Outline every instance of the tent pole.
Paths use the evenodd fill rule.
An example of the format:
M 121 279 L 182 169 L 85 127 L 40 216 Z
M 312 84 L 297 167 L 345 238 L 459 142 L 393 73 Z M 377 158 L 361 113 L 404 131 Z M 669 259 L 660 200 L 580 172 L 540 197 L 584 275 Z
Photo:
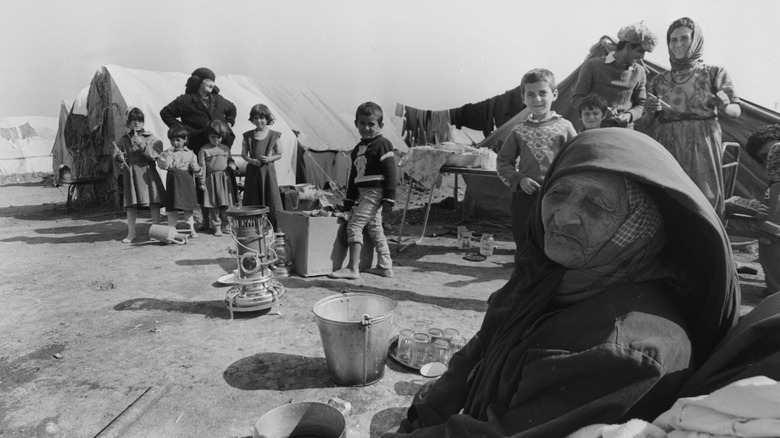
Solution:
M 424 238 L 432 202 L 432 198 L 435 190 L 435 186 L 431 187 L 428 201 L 427 205 L 424 219 L 423 228 L 421 232 L 420 238 L 415 241 L 408 243 L 409 244 L 400 245 L 401 240 L 399 238 L 399 242 L 398 253 L 402 252 L 411 246 L 421 243 Z
M 403 234 L 405 223 L 406 214 L 408 210 L 409 203 L 414 183 L 414 180 L 410 178 L 409 181 L 409 188 L 406 199 L 404 209 L 402 215 L 400 227 L 399 232 L 397 238 L 397 252 L 401 253 L 401 248 L 403 241 Z

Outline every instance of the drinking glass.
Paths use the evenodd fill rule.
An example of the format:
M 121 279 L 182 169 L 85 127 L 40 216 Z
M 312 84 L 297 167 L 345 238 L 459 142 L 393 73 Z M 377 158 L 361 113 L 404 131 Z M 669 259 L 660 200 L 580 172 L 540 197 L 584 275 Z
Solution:
M 435 342 L 435 341 L 443 338 L 444 334 L 443 330 L 442 330 L 438 328 L 430 328 L 427 332 L 431 339 L 431 343 Z
M 404 329 L 399 332 L 397 351 L 397 355 L 400 360 L 406 363 L 410 362 L 414 332 L 409 329 Z
M 461 336 L 457 336 L 450 339 L 449 343 L 449 347 L 450 357 L 456 353 L 459 350 L 465 346 L 467 342 L 465 338 Z
M 443 339 L 448 341 L 448 343 L 451 339 L 460 335 L 458 330 L 454 328 L 445 328 L 443 332 L 444 332 Z
M 440 339 L 433 342 L 432 347 L 432 362 L 439 362 L 444 364 L 448 364 L 450 357 L 449 347 L 449 343 L 443 339 Z
M 430 337 L 424 333 L 415 333 L 413 337 L 411 356 L 411 365 L 414 366 L 419 367 L 428 362 L 429 351 L 430 347 Z
M 426 333 L 428 329 L 431 325 L 433 321 L 423 319 L 417 320 L 415 320 L 413 330 L 416 333 Z

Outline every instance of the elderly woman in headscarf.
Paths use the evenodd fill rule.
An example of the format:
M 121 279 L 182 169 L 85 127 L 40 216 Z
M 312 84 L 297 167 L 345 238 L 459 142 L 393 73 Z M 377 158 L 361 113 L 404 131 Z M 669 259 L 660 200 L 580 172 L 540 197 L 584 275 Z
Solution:
M 527 229 L 529 262 L 517 267 L 508 283 L 490 297 L 488 309 L 479 332 L 453 358 L 442 377 L 419 392 L 398 432 L 385 436 L 438 437 L 561 437 L 593 423 L 616 424 L 634 418 L 650 420 L 671 406 L 679 389 L 737 319 L 740 299 L 735 269 L 724 228 L 706 199 L 662 146 L 644 134 L 620 128 L 606 128 L 583 132 L 563 147 L 549 169 Z
M 724 214 L 724 185 L 722 173 L 722 132 L 717 118 L 721 114 L 737 119 L 741 113 L 739 100 L 728 72 L 722 66 L 706 64 L 701 59 L 703 52 L 703 35 L 700 26 L 690 18 L 684 17 L 673 22 L 667 30 L 667 40 L 671 70 L 655 76 L 649 84 L 644 119 L 655 119 L 658 123 L 650 132 L 651 136 L 667 148 L 677 160 L 685 171 L 701 190 L 722 219 Z
M 215 84 L 216 75 L 213 71 L 204 66 L 193 71 L 185 86 L 185 93 L 177 97 L 160 111 L 161 118 L 168 127 L 172 127 L 177 124 L 182 124 L 189 130 L 189 137 L 187 146 L 197 156 L 201 148 L 209 142 L 206 129 L 213 120 L 219 120 L 229 125 L 228 133 L 222 139 L 222 143 L 230 148 L 235 140 L 235 135 L 230 127 L 235 125 L 237 110 L 234 104 L 219 94 L 220 90 Z M 203 207 L 203 191 L 198 187 L 197 194 L 198 202 L 201 206 L 201 229 L 209 229 L 208 222 L 208 213 Z

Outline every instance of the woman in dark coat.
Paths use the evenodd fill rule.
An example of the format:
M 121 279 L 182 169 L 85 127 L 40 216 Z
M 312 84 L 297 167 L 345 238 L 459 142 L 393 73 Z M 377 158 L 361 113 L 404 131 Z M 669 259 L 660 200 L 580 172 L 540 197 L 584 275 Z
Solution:
M 204 67 L 194 70 L 185 86 L 185 94 L 179 96 L 167 105 L 159 112 L 164 123 L 169 127 L 179 124 L 185 125 L 189 132 L 189 139 L 187 147 L 197 156 L 202 146 L 208 143 L 208 137 L 205 130 L 213 120 L 220 120 L 228 124 L 229 128 L 226 136 L 222 139 L 222 143 L 230 148 L 235 140 L 235 135 L 230 127 L 234 126 L 236 119 L 237 111 L 235 105 L 220 94 L 219 89 L 214 82 L 216 77 L 213 71 Z M 203 210 L 203 192 L 198 188 L 198 201 L 201 206 L 201 229 L 208 229 L 208 213 Z
M 528 263 L 517 267 L 508 283 L 491 297 L 481 330 L 453 357 L 446 372 L 411 406 L 399 432 L 386 437 L 562 437 L 590 424 L 618 424 L 636 417 L 650 421 L 673 404 L 676 395 L 698 364 L 702 364 L 738 317 L 740 297 L 735 269 L 724 228 L 706 198 L 663 147 L 644 134 L 620 128 L 605 128 L 582 133 L 563 147 L 549 169 L 527 229 Z

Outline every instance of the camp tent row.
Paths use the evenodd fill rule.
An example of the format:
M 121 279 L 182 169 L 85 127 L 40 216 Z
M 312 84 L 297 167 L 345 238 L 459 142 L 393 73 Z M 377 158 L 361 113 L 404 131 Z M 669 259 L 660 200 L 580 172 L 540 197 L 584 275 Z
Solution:
M 254 104 L 265 103 L 277 119 L 271 128 L 282 133 L 280 140 L 282 159 L 275 164 L 279 185 L 310 182 L 321 188 L 328 182 L 346 185 L 349 169 L 349 153 L 360 139 L 353 122 L 356 106 L 372 97 L 334 91 L 267 83 L 246 76 L 230 74 L 216 78 L 221 94 L 236 105 L 238 114 L 233 129 L 239 138 L 232 147 L 234 157 L 241 154 L 240 134 L 255 128 L 248 120 L 249 110 Z M 74 177 L 94 177 L 100 157 L 113 154 L 113 143 L 125 133 L 125 112 L 128 107 L 138 107 L 145 114 L 145 128 L 163 140 L 167 149 L 167 127 L 159 116 L 160 110 L 183 92 L 189 74 L 174 72 L 162 72 L 131 69 L 113 65 L 99 67 L 89 86 L 79 93 L 60 127 L 59 142 L 54 146 L 53 165 L 55 173 L 62 163 L 70 166 Z M 400 135 L 395 129 L 384 129 L 383 133 L 400 153 L 408 150 Z M 108 191 L 113 189 L 116 178 L 108 178 Z M 112 175 L 117 176 L 118 166 L 113 166 Z
M 0 118 L 0 175 L 35 173 L 33 172 L 49 173 L 51 168 L 51 158 L 50 153 L 58 128 L 58 120 L 54 117 L 30 116 Z
M 283 159 L 276 166 L 279 184 L 311 182 L 322 188 L 329 179 L 345 185 L 349 166 L 348 154 L 358 139 L 352 123 L 356 106 L 369 98 L 348 93 L 264 83 L 242 75 L 227 75 L 216 78 L 222 94 L 236 104 L 239 113 L 234 131 L 241 133 L 254 127 L 247 120 L 248 109 L 256 103 L 266 103 L 277 116 L 277 122 L 272 128 L 282 132 Z M 98 155 L 112 153 L 110 141 L 119 137 L 124 131 L 124 111 L 129 106 L 138 106 L 146 113 L 147 129 L 164 139 L 167 128 L 159 118 L 159 110 L 183 91 L 188 74 L 127 69 L 113 64 L 99 68 L 89 85 L 77 96 L 60 128 L 53 151 L 55 174 L 59 164 L 71 162 L 76 176 L 93 174 Z M 509 210 L 511 195 L 507 187 L 495 178 L 473 175 L 463 175 L 467 188 L 463 205 L 466 216 L 474 220 L 487 220 L 507 223 L 512 219 Z M 762 107 L 742 98 L 742 116 L 736 120 L 720 118 L 724 141 L 734 141 L 743 146 L 751 133 L 760 126 L 780 122 L 780 114 Z M 762 196 L 767 180 L 763 167 L 746 154 L 741 154 L 735 194 L 756 199 Z M 554 110 L 576 124 L 578 114 L 571 101 L 580 66 L 558 84 L 559 96 L 553 106 Z M 506 135 L 527 113 L 523 110 L 498 127 L 480 142 L 479 146 L 498 150 Z M 605 36 L 592 46 L 586 59 L 603 56 L 614 49 L 615 42 L 611 37 Z M 397 128 L 388 122 L 383 132 L 402 154 L 408 149 Z M 649 78 L 666 70 L 658 65 L 645 60 Z M 233 145 L 233 155 L 240 154 L 240 144 Z

